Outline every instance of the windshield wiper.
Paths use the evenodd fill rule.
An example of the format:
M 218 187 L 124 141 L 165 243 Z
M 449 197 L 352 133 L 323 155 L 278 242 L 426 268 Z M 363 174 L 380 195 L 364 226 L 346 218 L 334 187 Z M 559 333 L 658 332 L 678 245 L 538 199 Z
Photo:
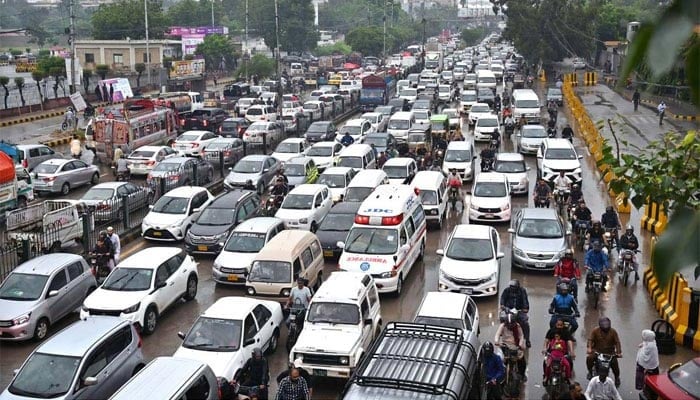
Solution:
M 342 322 L 335 321 L 328 319 L 320 319 L 318 320 L 314 320 L 310 322 L 315 323 L 326 323 L 334 325 Z

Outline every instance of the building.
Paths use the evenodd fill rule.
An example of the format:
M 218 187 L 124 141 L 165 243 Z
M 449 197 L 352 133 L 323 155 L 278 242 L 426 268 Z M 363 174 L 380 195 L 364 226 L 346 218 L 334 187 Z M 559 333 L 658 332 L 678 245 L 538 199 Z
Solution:
M 127 38 L 126 40 L 76 40 L 76 51 L 77 57 L 84 68 L 94 70 L 97 64 L 107 64 L 112 71 L 128 73 L 135 70 L 134 65 L 138 63 L 147 63 L 146 54 L 146 40 L 132 40 Z M 160 68 L 163 64 L 163 58 L 168 57 L 180 60 L 182 53 L 182 45 L 180 40 L 149 40 L 150 65 L 154 68 Z

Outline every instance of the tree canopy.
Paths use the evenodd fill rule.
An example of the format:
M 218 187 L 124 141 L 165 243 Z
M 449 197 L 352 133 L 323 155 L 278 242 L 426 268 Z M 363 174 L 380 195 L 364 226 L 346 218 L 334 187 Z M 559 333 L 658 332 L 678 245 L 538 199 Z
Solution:
M 217 70 L 223 58 L 225 60 L 227 68 L 232 68 L 235 64 L 235 50 L 232 42 L 225 35 L 206 35 L 203 42 L 198 45 L 195 54 L 202 55 L 206 62 L 206 69 L 209 71 Z
M 92 35 L 94 39 L 103 40 L 117 40 L 129 38 L 134 39 L 145 39 L 145 33 L 144 2 L 140 0 L 118 0 L 113 3 L 100 5 L 91 18 L 92 26 Z M 161 0 L 148 0 L 149 39 L 158 39 L 163 38 L 167 28 L 171 25 L 171 21 L 164 11 Z
M 167 16 L 175 25 L 196 27 L 197 26 L 210 26 L 212 15 L 212 4 L 213 2 L 214 20 L 215 25 L 222 25 L 227 21 L 223 21 L 224 10 L 222 1 L 206 0 L 180 0 L 171 5 L 167 10 Z
M 280 47 L 282 51 L 299 51 L 310 50 L 316 47 L 318 35 L 316 28 L 313 24 L 314 12 L 311 0 L 278 0 L 279 30 Z M 272 49 L 276 48 L 276 32 L 274 6 L 274 0 L 258 0 L 249 2 L 249 31 L 263 37 L 266 45 Z

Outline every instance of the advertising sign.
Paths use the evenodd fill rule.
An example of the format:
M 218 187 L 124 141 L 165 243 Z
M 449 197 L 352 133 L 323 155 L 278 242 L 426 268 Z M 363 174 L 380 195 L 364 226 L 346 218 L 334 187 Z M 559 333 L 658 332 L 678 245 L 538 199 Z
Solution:
M 175 26 L 169 28 L 169 35 L 176 36 L 188 35 L 195 34 L 207 35 L 214 34 L 220 34 L 227 35 L 229 32 L 228 27 L 221 26 L 217 26 L 211 27 L 212 26 L 202 27 L 181 27 Z
M 105 92 L 106 97 L 109 97 L 110 85 L 113 89 L 113 101 L 118 102 L 133 97 L 133 93 L 128 78 L 112 78 L 110 79 L 100 80 L 99 83 L 100 86 Z
M 195 54 L 196 49 L 198 45 L 204 41 L 205 34 L 183 34 L 181 38 L 182 47 L 182 51 L 183 55 L 191 55 Z
M 170 76 L 171 79 L 178 78 L 201 77 L 205 71 L 205 59 L 197 59 L 195 60 L 173 61 L 171 65 Z
M 70 99 L 74 107 L 77 111 L 83 111 L 87 106 L 87 105 L 85 101 L 80 92 L 76 92 L 70 95 Z

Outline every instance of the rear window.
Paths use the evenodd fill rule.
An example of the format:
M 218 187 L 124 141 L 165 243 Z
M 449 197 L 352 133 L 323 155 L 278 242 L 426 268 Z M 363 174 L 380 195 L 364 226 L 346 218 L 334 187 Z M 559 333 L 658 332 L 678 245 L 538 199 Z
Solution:
M 192 115 L 195 116 L 209 116 L 211 115 L 211 111 L 209 110 L 203 110 L 199 109 L 201 110 L 196 110 L 192 112 Z
M 247 114 L 250 115 L 262 115 L 262 109 L 260 108 L 250 108 L 247 110 Z

